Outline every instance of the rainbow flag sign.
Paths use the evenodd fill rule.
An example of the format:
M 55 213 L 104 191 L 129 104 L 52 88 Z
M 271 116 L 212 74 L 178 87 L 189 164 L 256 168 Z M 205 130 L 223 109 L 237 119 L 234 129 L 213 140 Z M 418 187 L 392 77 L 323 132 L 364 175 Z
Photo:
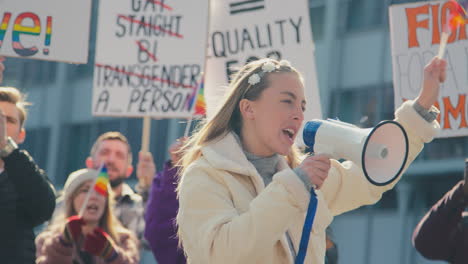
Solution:
M 200 85 L 200 87 L 198 93 L 196 97 L 195 110 L 195 116 L 205 116 L 206 114 L 206 105 L 204 95 L 204 82 L 202 81 Z
M 206 115 L 206 105 L 204 95 L 204 81 L 203 78 L 199 85 L 197 93 L 192 95 L 192 97 L 188 104 L 190 104 L 189 109 L 192 109 L 193 105 L 195 108 L 193 114 L 193 116 L 200 117 L 202 117 Z
M 94 189 L 96 192 L 102 195 L 107 197 L 108 195 L 109 176 L 107 170 L 107 169 L 104 165 L 100 171 L 95 182 Z

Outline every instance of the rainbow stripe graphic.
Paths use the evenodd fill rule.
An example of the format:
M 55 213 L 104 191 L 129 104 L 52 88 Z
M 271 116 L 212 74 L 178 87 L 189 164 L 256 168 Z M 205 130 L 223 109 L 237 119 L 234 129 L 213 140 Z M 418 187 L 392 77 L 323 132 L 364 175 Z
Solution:
M 194 111 L 193 116 L 200 117 L 202 117 L 206 115 L 206 105 L 204 97 L 204 80 L 202 79 L 197 90 L 197 94 L 193 95 L 190 101 L 189 102 L 189 109 L 193 109 L 192 108 L 195 102 L 195 107 Z
M 49 50 L 50 49 L 46 48 L 50 46 L 52 30 L 52 18 L 53 17 L 49 16 L 47 18 L 46 32 L 45 39 L 45 46 L 46 46 L 43 51 L 45 55 L 47 55 L 49 54 Z
M 2 21 L 0 25 L 0 48 L 2 44 L 4 39 L 5 33 L 8 27 L 11 16 L 11 13 L 7 12 L 4 16 Z
M 449 26 L 453 32 L 455 30 L 460 26 L 466 24 L 468 20 L 467 17 L 467 13 L 465 9 L 464 10 L 463 5 L 467 6 L 467 1 L 461 1 L 460 3 L 454 0 L 449 1 L 455 6 L 455 10 L 451 10 Z
M 195 116 L 205 116 L 206 114 L 206 104 L 204 96 L 204 82 L 202 81 L 200 85 L 200 87 L 196 97 L 195 110 Z
M 106 169 L 105 164 L 100 171 L 97 178 L 95 182 L 94 189 L 95 191 L 103 196 L 108 196 L 109 174 L 108 176 L 107 168 Z
M 23 13 L 16 18 L 13 27 L 12 38 L 13 44 L 13 48 L 18 55 L 23 56 L 32 56 L 38 52 L 38 48 L 34 46 L 29 48 L 25 48 L 20 42 L 20 34 L 26 34 L 35 36 L 40 35 L 41 29 L 39 17 L 36 14 L 29 12 L 26 13 Z M 33 27 L 29 26 L 23 26 L 22 23 L 24 19 L 31 19 L 34 25 Z

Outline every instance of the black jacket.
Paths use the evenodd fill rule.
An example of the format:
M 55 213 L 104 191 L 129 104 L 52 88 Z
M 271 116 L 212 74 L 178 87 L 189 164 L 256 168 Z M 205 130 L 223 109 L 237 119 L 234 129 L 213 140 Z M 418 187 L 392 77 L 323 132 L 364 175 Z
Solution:
M 468 201 L 463 192 L 464 182 L 461 181 L 445 194 L 443 198 L 437 202 L 423 218 L 415 229 L 413 236 L 413 243 L 416 249 L 426 258 L 434 260 L 442 260 L 457 264 L 464 264 L 468 263 L 468 249 L 467 245 L 468 239 L 468 225 L 466 224 L 467 216 L 463 213 Z
M 55 194 L 54 189 L 44 172 L 36 164 L 31 157 L 26 151 L 16 149 L 7 157 L 3 159 L 5 164 L 4 170 L 0 175 L 0 257 L 1 263 L 8 264 L 12 263 L 17 264 L 30 264 L 35 262 L 35 249 L 33 228 L 50 219 L 55 207 Z

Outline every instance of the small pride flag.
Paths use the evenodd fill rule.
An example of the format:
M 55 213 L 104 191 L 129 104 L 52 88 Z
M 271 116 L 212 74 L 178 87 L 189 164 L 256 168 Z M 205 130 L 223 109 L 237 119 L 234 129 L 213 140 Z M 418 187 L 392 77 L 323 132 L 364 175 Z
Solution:
M 463 6 L 464 5 L 466 6 L 468 1 L 456 2 L 458 1 L 453 0 L 449 1 L 455 6 L 455 10 L 452 10 L 450 14 L 450 20 L 449 25 L 452 31 L 456 30 L 457 28 L 458 27 L 463 25 L 467 23 L 467 13 Z
M 202 81 L 197 95 L 196 94 L 195 111 L 195 116 L 205 116 L 206 114 L 206 105 L 204 95 L 204 81 Z
M 106 166 L 104 165 L 101 170 L 100 170 L 94 186 L 94 190 L 98 193 L 104 196 L 108 196 L 108 191 L 109 177 Z
M 193 116 L 198 117 L 202 117 L 206 115 L 206 105 L 204 97 L 204 80 L 202 79 L 197 90 L 197 93 L 192 95 L 192 97 L 190 101 L 189 102 L 189 109 L 193 109 L 191 108 L 194 107 L 194 111 Z

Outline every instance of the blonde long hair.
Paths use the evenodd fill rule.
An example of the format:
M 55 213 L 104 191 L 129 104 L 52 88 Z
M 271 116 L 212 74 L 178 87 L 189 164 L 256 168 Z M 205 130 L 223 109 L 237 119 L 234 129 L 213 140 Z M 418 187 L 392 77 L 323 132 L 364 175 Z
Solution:
M 253 101 L 257 100 L 265 89 L 269 86 L 268 75 L 279 73 L 296 73 L 303 83 L 302 75 L 286 61 L 278 61 L 271 59 L 261 59 L 249 63 L 244 66 L 234 75 L 228 88 L 229 92 L 225 98 L 223 103 L 213 118 L 198 126 L 197 130 L 187 142 L 179 151 L 183 154 L 179 164 L 182 168 L 182 175 L 190 164 L 201 156 L 201 148 L 210 142 L 218 140 L 225 136 L 229 132 L 233 131 L 240 135 L 242 124 L 242 119 L 239 107 L 240 100 L 244 98 Z M 299 150 L 294 144 L 286 157 L 289 166 L 293 168 L 299 165 L 301 158 Z M 256 73 L 261 75 L 260 81 L 253 85 L 249 84 L 248 80 L 251 75 Z M 262 70 L 262 66 L 269 61 L 277 67 L 272 71 L 267 73 Z
M 114 216 L 113 209 L 113 204 L 114 198 L 112 190 L 108 190 L 108 194 L 106 203 L 103 214 L 101 217 L 98 225 L 106 232 L 110 235 L 110 236 L 115 242 L 120 243 L 120 236 L 123 234 L 129 235 L 136 239 L 132 233 L 122 225 L 118 219 Z M 47 230 L 54 232 L 62 232 L 64 229 L 67 222 L 67 218 L 74 215 L 78 214 L 73 205 L 73 201 L 79 193 L 82 186 L 88 182 L 89 180 L 79 185 L 73 192 L 69 198 L 63 201 L 62 207 L 56 210 L 60 210 L 54 217 L 51 221 L 51 223 L 48 227 Z M 92 186 L 89 188 L 93 188 Z

